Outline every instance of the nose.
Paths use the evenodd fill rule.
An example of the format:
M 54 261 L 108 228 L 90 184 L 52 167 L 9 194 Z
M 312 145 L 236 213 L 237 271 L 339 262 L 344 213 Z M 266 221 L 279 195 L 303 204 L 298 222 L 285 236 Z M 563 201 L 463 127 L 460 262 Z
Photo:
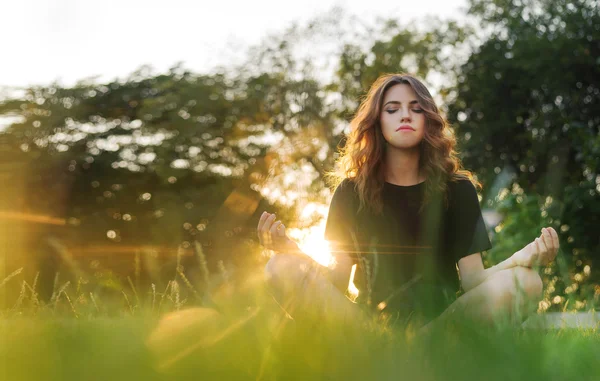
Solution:
M 401 108 L 397 111 L 399 112 L 400 120 L 402 122 L 406 121 L 410 121 L 410 114 L 408 110 L 403 110 L 405 109 Z

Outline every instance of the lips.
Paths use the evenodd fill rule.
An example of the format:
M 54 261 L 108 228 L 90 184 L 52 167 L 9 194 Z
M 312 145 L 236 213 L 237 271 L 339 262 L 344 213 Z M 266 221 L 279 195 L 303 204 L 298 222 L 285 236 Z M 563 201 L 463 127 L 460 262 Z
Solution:
M 401 131 L 405 130 L 414 131 L 414 128 L 410 127 L 412 126 L 407 125 L 403 125 L 399 127 L 396 131 Z

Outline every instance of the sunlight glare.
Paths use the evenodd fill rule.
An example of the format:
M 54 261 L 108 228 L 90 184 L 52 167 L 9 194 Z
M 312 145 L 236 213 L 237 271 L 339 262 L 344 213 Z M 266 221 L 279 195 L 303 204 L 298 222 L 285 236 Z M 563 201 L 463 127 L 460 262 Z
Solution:
M 319 226 L 315 228 L 311 228 L 310 232 L 304 241 L 299 245 L 301 250 L 305 253 L 311 257 L 317 262 L 322 265 L 328 267 L 333 267 L 335 262 L 333 257 L 330 252 L 329 243 L 322 238 L 322 231 L 320 231 Z
M 326 267 L 332 268 L 336 265 L 334 258 L 331 254 L 329 244 L 324 238 L 327 210 L 327 205 L 310 202 L 303 209 L 300 216 L 301 220 L 308 220 L 317 215 L 321 217 L 321 222 L 308 228 L 298 229 L 287 229 L 289 236 L 297 241 L 301 250 L 306 254 L 312 258 L 318 263 Z
M 358 289 L 355 285 L 354 283 L 354 279 L 357 267 L 357 264 L 354 264 L 351 269 L 351 272 L 349 280 L 348 287 L 346 291 L 346 296 L 353 302 L 355 302 L 359 294 L 359 290 Z

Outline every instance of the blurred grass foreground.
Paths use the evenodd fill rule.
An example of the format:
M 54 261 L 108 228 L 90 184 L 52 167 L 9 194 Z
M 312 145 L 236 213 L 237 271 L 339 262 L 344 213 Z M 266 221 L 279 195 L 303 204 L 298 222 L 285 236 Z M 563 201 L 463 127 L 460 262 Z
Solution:
M 409 72 L 421 77 L 430 87 L 457 136 L 462 162 L 484 186 L 479 198 L 494 249 L 482 254 L 486 268 L 503 260 L 537 236 L 542 226 L 552 226 L 560 235 L 561 248 L 555 261 L 540 271 L 545 286 L 537 317 L 554 313 L 595 315 L 600 299 L 600 42 L 600 6 L 592 0 L 470 0 L 465 20 L 428 20 L 402 25 L 396 20 L 379 20 L 372 26 L 337 9 L 302 26 L 295 25 L 249 49 L 243 62 L 198 74 L 178 65 L 161 74 L 146 65 L 125 78 L 100 83 L 90 78 L 69 87 L 56 83 L 0 91 L 0 380 L 212 379 L 303 380 L 405 379 L 418 380 L 596 380 L 600 374 L 600 342 L 597 328 L 561 328 L 499 326 L 496 330 L 465 323 L 438 328 L 430 337 L 419 336 L 411 326 L 399 328 L 375 317 L 369 322 L 340 321 L 322 311 L 305 311 L 311 318 L 304 319 L 278 305 L 266 288 L 262 269 L 271 254 L 258 247 L 255 224 L 264 209 L 276 214 L 307 253 L 325 266 L 329 259 L 322 232 L 331 192 L 327 182 L 353 113 L 369 85 L 382 73 Z
M 426 337 L 420 336 L 410 329 L 400 330 L 376 320 L 366 324 L 341 321 L 315 310 L 308 319 L 296 319 L 283 310 L 267 292 L 260 277 L 234 286 L 225 281 L 204 300 L 205 307 L 194 306 L 195 287 L 179 274 L 164 290 L 127 288 L 120 297 L 100 299 L 79 283 L 73 292 L 67 292 L 68 282 L 54 290 L 52 299 L 47 303 L 39 301 L 35 286 L 24 281 L 17 305 L 0 315 L 0 377 L 5 380 L 128 380 L 135 379 L 152 380 L 221 379 L 242 380 L 346 380 L 350 379 L 479 380 L 483 374 L 490 380 L 568 380 L 572 379 L 595 380 L 600 371 L 600 336 L 596 329 L 566 329 L 556 330 L 512 328 L 500 325 L 496 330 L 470 323 L 439 327 Z

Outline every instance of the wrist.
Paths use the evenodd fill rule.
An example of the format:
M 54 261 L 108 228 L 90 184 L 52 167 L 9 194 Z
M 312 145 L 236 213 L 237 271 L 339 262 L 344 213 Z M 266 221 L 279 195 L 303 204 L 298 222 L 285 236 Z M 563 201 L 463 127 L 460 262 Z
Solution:
M 290 253 L 296 254 L 301 251 L 297 243 L 294 241 L 290 239 L 288 239 L 286 246 L 286 251 Z
M 521 266 L 520 261 L 521 263 L 520 258 L 522 254 L 522 252 L 523 251 L 519 250 L 513 254 L 508 260 L 512 268 L 513 267 Z

